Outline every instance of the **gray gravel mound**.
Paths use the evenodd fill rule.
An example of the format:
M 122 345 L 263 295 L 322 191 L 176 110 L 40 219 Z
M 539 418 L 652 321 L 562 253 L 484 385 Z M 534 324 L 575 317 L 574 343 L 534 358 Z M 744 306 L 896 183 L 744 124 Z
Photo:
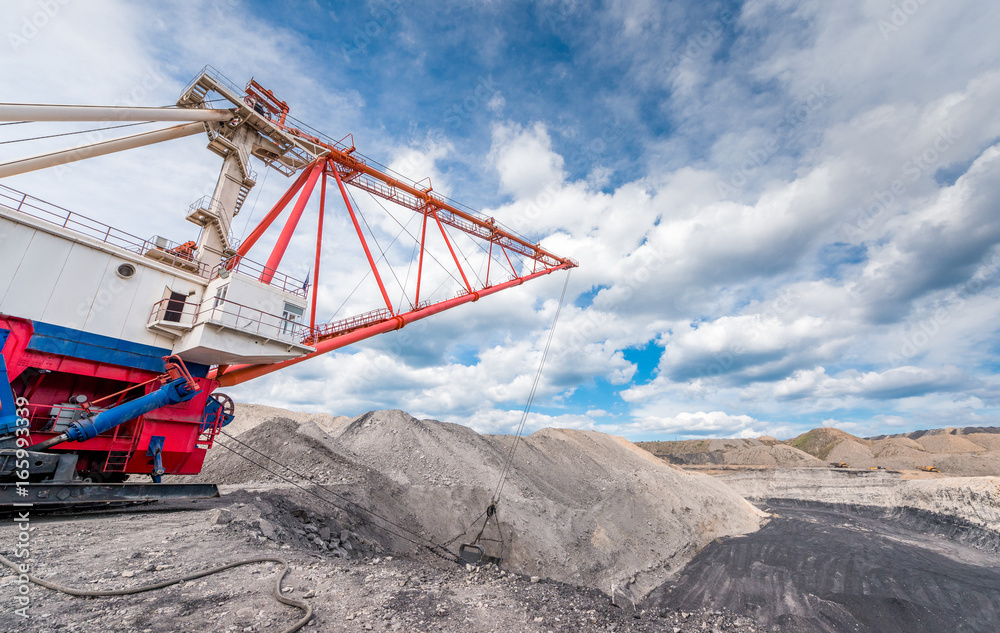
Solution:
M 772 437 L 764 436 L 756 439 L 716 439 L 655 442 L 640 442 L 636 445 L 669 463 L 681 465 L 741 465 L 804 467 L 826 467 L 825 462 L 801 450 L 787 445 Z
M 655 588 L 715 538 L 758 530 L 763 514 L 721 482 L 704 475 L 685 472 L 667 464 L 621 438 L 595 432 L 546 429 L 520 440 L 498 506 L 499 531 L 492 521 L 483 536 L 504 542 L 483 541 L 488 554 L 502 554 L 508 570 L 605 590 L 613 583 L 628 586 L 636 598 Z M 298 470 L 309 481 L 333 484 L 379 514 L 397 520 L 437 542 L 472 540 L 483 523 L 469 524 L 486 509 L 496 489 L 502 465 L 514 439 L 509 436 L 482 436 L 464 426 L 416 419 L 401 411 L 372 412 L 351 420 L 299 415 L 297 420 L 277 410 L 253 409 L 237 429 L 239 440 Z M 202 479 L 231 484 L 277 481 L 275 477 L 224 449 L 210 451 Z

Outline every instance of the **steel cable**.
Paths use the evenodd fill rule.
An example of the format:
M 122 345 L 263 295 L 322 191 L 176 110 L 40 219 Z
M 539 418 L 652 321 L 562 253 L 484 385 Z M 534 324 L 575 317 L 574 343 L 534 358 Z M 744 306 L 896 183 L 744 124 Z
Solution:
M 567 269 L 567 275 L 557 308 L 550 329 L 547 341 L 542 353 L 537 371 L 512 444 L 502 469 L 493 500 L 494 505 L 498 502 L 504 485 L 511 468 L 513 457 L 519 442 L 537 390 L 545 363 L 553 338 L 557 322 L 563 307 L 571 272 Z
M 0 141 L 0 145 L 7 144 L 32 141 L 87 133 L 104 131 L 154 123 L 154 121 L 141 122 L 125 124 L 114 126 L 69 132 L 42 136 L 21 139 L 17 139 L 4 141 Z
M 328 489 L 321 485 L 315 484 L 317 488 L 332 496 L 357 509 L 352 511 L 349 507 L 344 507 L 291 479 L 274 471 L 242 454 L 226 444 L 220 442 L 219 445 L 245 460 L 274 475 L 313 496 L 347 513 L 364 520 L 366 517 L 360 515 L 359 511 L 414 537 L 410 538 L 393 530 L 384 527 L 380 529 L 414 545 L 425 547 L 440 557 L 457 562 L 457 557 L 444 547 L 425 537 L 351 500 L 345 496 Z M 246 443 L 221 430 L 222 434 L 243 447 L 280 466 L 301 479 L 307 479 L 307 477 Z M 441 552 L 447 553 L 445 557 Z

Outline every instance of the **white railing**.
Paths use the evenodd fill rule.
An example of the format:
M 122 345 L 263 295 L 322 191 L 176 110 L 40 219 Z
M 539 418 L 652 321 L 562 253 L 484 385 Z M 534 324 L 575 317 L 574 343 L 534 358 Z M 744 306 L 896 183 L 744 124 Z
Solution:
M 176 327 L 180 329 L 189 329 L 197 325 L 208 323 L 224 326 L 267 339 L 297 344 L 309 336 L 309 326 L 297 320 L 270 313 L 216 297 L 210 297 L 199 304 L 178 300 L 164 299 L 154 304 L 146 325 L 156 325 L 160 327 Z
M 189 252 L 178 243 L 156 236 L 148 239 L 144 239 L 93 219 L 10 188 L 0 184 L 0 203 L 18 212 L 88 237 L 139 255 L 145 255 L 151 251 L 155 252 L 158 260 L 188 270 L 208 279 L 212 271 L 211 267 L 193 258 Z
M 191 251 L 182 244 L 157 236 L 144 239 L 80 214 L 0 184 L 0 205 L 29 216 L 136 254 L 151 257 L 159 261 L 193 273 L 208 280 L 216 279 L 224 269 L 227 274 L 233 273 L 259 280 L 266 266 L 242 257 L 237 266 L 227 262 L 212 267 L 196 259 Z M 306 282 L 277 271 L 272 271 L 273 276 L 269 285 L 291 294 L 305 297 L 307 289 Z M 230 243 L 235 247 L 235 240 Z

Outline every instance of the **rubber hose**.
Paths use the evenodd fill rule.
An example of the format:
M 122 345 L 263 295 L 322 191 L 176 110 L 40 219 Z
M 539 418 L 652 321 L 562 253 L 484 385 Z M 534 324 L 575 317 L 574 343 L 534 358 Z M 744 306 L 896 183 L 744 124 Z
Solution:
M 158 583 L 129 589 L 102 591 L 83 590 L 65 586 L 29 575 L 28 578 L 30 582 L 65 594 L 82 597 L 103 597 L 131 595 L 167 587 L 182 582 L 196 579 L 211 575 L 233 568 L 246 565 L 269 562 L 277 563 L 282 565 L 282 570 L 275 582 L 273 594 L 277 601 L 283 604 L 295 607 L 305 611 L 305 616 L 288 628 L 284 629 L 281 633 L 294 633 L 303 627 L 312 617 L 312 608 L 308 603 L 290 598 L 282 595 L 281 586 L 282 581 L 289 569 L 289 564 L 285 559 L 264 557 L 234 562 Z M 19 566 L 0 554 L 0 562 L 20 574 Z

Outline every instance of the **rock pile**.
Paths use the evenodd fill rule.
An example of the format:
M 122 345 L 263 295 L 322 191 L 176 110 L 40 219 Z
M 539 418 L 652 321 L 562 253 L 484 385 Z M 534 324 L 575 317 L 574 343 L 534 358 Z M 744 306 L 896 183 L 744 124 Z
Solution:
M 807 467 L 824 467 L 826 463 L 812 455 L 787 445 L 774 438 L 763 436 L 756 439 L 720 439 L 690 440 L 671 442 L 638 442 L 638 446 L 671 463 L 681 465 L 715 464 L 722 465 L 745 465 Z
M 507 570 L 606 590 L 611 583 L 627 586 L 639 598 L 684 565 L 700 548 L 717 537 L 751 532 L 758 528 L 763 514 L 723 484 L 711 478 L 669 466 L 623 439 L 594 432 L 546 429 L 523 439 L 516 449 L 496 513 L 499 525 L 491 523 L 484 532 L 486 554 L 503 556 Z M 320 483 L 388 519 L 438 543 L 471 541 L 482 527 L 482 514 L 496 491 L 502 467 L 514 439 L 508 436 L 482 436 L 463 426 L 416 419 L 400 411 L 373 412 L 348 421 L 330 416 L 290 418 L 282 413 L 241 406 L 245 418 L 233 424 L 237 440 L 294 469 L 309 481 Z M 223 449 L 209 452 L 202 479 L 243 486 L 278 481 L 274 475 Z M 382 544 L 395 551 L 407 551 L 407 542 L 389 539 Z M 223 436 L 220 441 L 245 454 L 248 449 Z

